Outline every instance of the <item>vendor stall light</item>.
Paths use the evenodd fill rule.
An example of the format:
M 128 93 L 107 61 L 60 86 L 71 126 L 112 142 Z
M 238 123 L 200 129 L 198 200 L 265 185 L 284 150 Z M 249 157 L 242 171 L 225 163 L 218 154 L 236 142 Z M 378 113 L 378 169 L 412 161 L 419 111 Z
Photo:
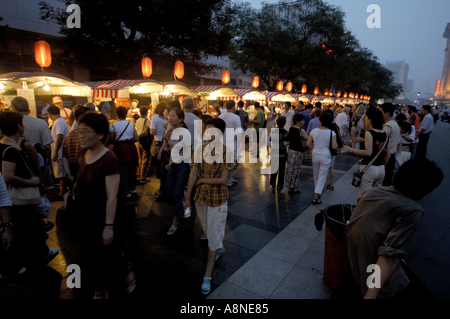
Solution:
M 175 81 L 178 77 L 178 79 L 182 79 L 184 76 L 184 64 L 179 60 L 177 60 L 175 64 L 174 73 Z
M 34 46 L 35 54 L 35 58 L 36 62 L 41 68 L 42 69 L 50 66 L 52 61 L 51 54 L 51 50 L 50 45 L 45 41 L 41 40 L 36 42 Z
M 45 79 L 45 84 L 43 88 L 45 91 L 50 91 L 50 88 L 48 84 L 48 79 Z
M 293 86 L 291 81 L 288 81 L 286 85 L 286 91 L 291 92 L 293 87 Z
M 341 95 L 341 91 L 338 91 L 336 95 L 337 95 L 337 96 L 339 99 Z
M 259 87 L 259 78 L 258 76 L 254 76 L 252 80 L 252 86 L 255 90 L 256 89 Z
M 226 85 L 230 82 L 230 71 L 227 69 L 225 69 L 222 73 L 222 82 L 225 86 Z
M 314 91 L 314 95 L 318 95 L 319 93 L 319 88 L 317 87 L 315 87 Z
M 301 93 L 304 94 L 307 92 L 307 88 L 306 84 L 303 84 L 302 86 Z
M 146 57 L 144 57 L 141 62 L 141 67 L 144 78 L 149 78 L 152 74 L 152 61 L 150 58 Z
M 282 82 L 280 79 L 277 83 L 276 87 L 278 91 L 282 91 L 284 86 L 283 82 Z

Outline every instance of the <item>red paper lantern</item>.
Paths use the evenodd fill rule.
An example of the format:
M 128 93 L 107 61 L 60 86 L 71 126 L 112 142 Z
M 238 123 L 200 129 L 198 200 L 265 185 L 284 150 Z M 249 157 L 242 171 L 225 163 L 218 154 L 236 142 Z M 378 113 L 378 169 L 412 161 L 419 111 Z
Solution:
M 259 87 L 259 78 L 258 76 L 254 76 L 252 80 L 252 87 L 255 89 Z
M 301 93 L 304 94 L 307 92 L 307 87 L 304 83 L 302 86 Z
M 343 98 L 347 98 L 348 97 L 348 93 L 346 92 L 344 92 Z
M 286 85 L 286 91 L 291 92 L 293 87 L 293 85 L 291 81 L 288 81 Z
M 318 95 L 319 93 L 319 88 L 317 87 L 315 87 L 314 91 L 314 95 Z
M 222 83 L 226 85 L 230 82 L 230 71 L 227 69 L 222 72 Z
M 46 41 L 42 40 L 36 42 L 34 46 L 35 54 L 35 58 L 36 62 L 42 69 L 50 66 L 52 61 L 51 54 L 51 50 L 50 46 Z
M 329 95 L 329 91 L 330 90 L 326 89 L 324 95 L 327 96 Z
M 175 78 L 176 78 L 180 79 L 184 77 L 184 64 L 179 60 L 177 60 L 175 64 L 174 73 Z
M 282 91 L 283 89 L 284 84 L 283 83 L 280 79 L 277 83 L 276 87 L 278 91 Z
M 359 95 L 357 94 L 355 94 L 355 99 L 358 99 Z
M 338 91 L 337 94 L 338 99 L 341 95 L 341 91 Z
M 141 67 L 144 78 L 149 78 L 152 74 L 152 61 L 150 58 L 146 57 L 144 57 L 141 62 Z

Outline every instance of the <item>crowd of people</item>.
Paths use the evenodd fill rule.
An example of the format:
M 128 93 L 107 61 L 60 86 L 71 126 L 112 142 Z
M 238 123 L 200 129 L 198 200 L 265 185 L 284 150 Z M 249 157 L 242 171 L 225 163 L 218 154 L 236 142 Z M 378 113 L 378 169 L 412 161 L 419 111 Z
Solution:
M 0 217 L 3 227 L 0 274 L 4 276 L 21 274 L 28 267 L 48 262 L 58 254 L 58 249 L 50 249 L 45 245 L 46 231 L 53 225 L 43 222 L 40 207 L 45 200 L 45 191 L 55 181 L 59 182 L 59 196 L 69 212 L 76 207 L 90 216 L 90 223 L 79 223 L 83 230 L 80 240 L 90 280 L 95 288 L 95 298 L 106 298 L 108 293 L 107 275 L 115 272 L 124 279 L 126 292 L 130 293 L 136 285 L 136 278 L 131 265 L 125 259 L 115 232 L 120 228 L 116 221 L 122 205 L 136 192 L 136 184 L 148 184 L 151 164 L 154 158 L 159 188 L 155 196 L 155 201 L 167 201 L 173 203 L 173 220 L 166 234 L 171 237 L 177 230 L 181 218 L 189 218 L 191 210 L 195 209 L 202 225 L 201 239 L 208 239 L 209 255 L 201 289 L 202 294 L 209 294 L 214 264 L 225 251 L 223 244 L 227 214 L 228 187 L 235 187 L 238 182 L 231 176 L 239 164 L 238 137 L 226 134 L 226 128 L 238 134 L 250 135 L 248 129 L 267 129 L 269 137 L 273 129 L 277 129 L 279 145 L 261 143 L 260 134 L 254 134 L 249 147 L 250 155 L 257 157 L 263 154 L 279 157 L 279 169 L 270 175 L 270 185 L 273 191 L 287 187 L 290 193 L 300 193 L 302 160 L 311 159 L 314 173 L 314 190 L 313 205 L 321 204 L 321 197 L 324 189 L 334 190 L 334 163 L 338 154 L 353 154 L 364 172 L 359 190 L 361 196 L 369 189 L 393 185 L 395 172 L 405 161 L 400 157 L 425 159 L 428 140 L 433 129 L 432 107 L 424 105 L 421 120 L 414 105 L 402 107 L 387 103 L 377 107 L 369 104 L 347 105 L 304 104 L 300 101 L 293 105 L 289 102 L 264 105 L 257 101 L 246 107 L 243 101 L 219 101 L 218 107 L 197 108 L 193 99 L 188 97 L 170 102 L 160 102 L 152 108 L 145 106 L 138 107 L 139 100 L 132 100 L 130 108 L 118 107 L 115 111 L 117 118 L 112 121 L 98 109 L 99 99 L 85 105 L 75 105 L 72 109 L 64 108 L 61 97 L 55 97 L 46 111 L 48 122 L 30 116 L 28 102 L 22 96 L 12 99 L 11 112 L 0 112 L 2 166 L 0 180 L 2 191 Z M 5 195 L 6 185 L 25 190 L 38 189 L 38 195 L 34 202 L 17 202 Z M 216 144 L 219 140 L 223 142 L 222 149 Z M 10 233 L 10 225 L 14 225 L 14 233 Z M 107 274 L 100 270 L 110 269 Z

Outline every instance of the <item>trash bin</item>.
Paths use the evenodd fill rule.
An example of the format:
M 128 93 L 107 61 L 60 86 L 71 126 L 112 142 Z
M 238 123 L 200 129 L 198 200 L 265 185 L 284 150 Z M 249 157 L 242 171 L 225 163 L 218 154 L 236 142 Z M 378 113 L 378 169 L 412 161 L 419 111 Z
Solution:
M 350 219 L 354 206 L 349 204 L 339 204 L 326 207 L 326 208 L 316 215 L 315 224 L 317 230 L 321 231 L 324 219 L 326 224 L 325 235 L 324 270 L 324 279 L 329 286 L 335 290 L 347 294 L 359 294 L 359 286 L 353 279 L 347 252 L 347 248 L 345 236 L 347 223 Z

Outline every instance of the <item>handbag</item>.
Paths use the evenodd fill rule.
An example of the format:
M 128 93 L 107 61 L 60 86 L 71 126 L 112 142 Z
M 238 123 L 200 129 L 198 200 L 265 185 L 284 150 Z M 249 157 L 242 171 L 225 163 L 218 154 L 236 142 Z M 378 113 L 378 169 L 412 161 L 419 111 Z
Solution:
M 389 141 L 389 137 L 386 132 L 387 137 L 385 142 L 383 146 L 379 151 L 378 153 L 364 169 L 365 170 L 358 170 L 358 171 L 353 173 L 353 176 L 351 184 L 355 187 L 359 187 L 361 183 L 362 178 L 364 174 L 377 158 L 381 153 L 383 150 L 387 145 Z
M 17 187 L 10 184 L 8 186 L 8 194 L 10 198 L 13 205 L 37 205 L 41 204 L 42 200 L 40 191 L 38 186 L 24 187 Z M 20 152 L 14 147 L 10 146 L 4 150 L 3 157 L 4 159 L 5 152 L 10 148 L 16 149 L 23 161 L 26 167 L 30 173 L 31 177 L 35 176 Z
M 331 155 L 332 156 L 333 156 L 337 155 L 337 151 L 336 150 L 332 148 L 332 130 L 330 130 L 330 144 L 329 148 Z

